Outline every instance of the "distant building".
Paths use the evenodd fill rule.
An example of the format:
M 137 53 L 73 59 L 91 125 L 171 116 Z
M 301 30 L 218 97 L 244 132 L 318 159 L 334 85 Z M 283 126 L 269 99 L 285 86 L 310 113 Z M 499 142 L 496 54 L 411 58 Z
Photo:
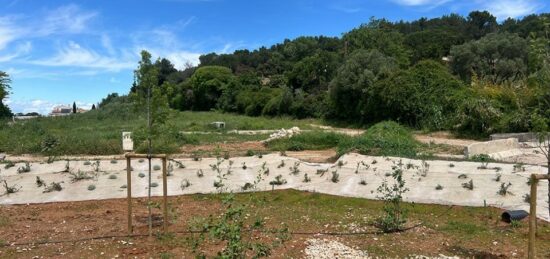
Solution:
M 66 116 L 72 114 L 73 110 L 72 111 L 72 107 L 68 106 L 60 105 L 62 106 L 58 106 L 54 107 L 52 111 L 49 115 L 50 116 Z

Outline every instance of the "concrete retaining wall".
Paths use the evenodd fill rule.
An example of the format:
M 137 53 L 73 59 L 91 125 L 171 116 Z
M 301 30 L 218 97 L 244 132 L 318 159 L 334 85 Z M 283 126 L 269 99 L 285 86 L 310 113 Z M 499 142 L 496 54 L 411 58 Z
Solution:
M 471 144 L 466 148 L 465 153 L 466 157 L 482 154 L 489 154 L 501 152 L 519 148 L 519 143 L 517 138 L 510 138 L 508 139 L 494 140 L 490 141 Z
M 490 135 L 490 139 L 493 140 L 500 140 L 505 139 L 514 138 L 518 139 L 519 142 L 535 142 L 539 139 L 538 138 L 536 134 L 531 132 L 526 132 L 528 133 L 512 133 L 492 134 Z

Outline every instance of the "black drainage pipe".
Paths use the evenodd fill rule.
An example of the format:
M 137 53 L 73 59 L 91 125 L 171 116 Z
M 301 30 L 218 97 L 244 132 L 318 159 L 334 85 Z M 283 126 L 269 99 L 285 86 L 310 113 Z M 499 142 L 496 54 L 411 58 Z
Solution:
M 503 212 L 501 216 L 501 220 L 507 223 L 511 223 L 513 221 L 519 221 L 528 216 L 530 214 L 524 210 L 509 210 L 504 212 Z

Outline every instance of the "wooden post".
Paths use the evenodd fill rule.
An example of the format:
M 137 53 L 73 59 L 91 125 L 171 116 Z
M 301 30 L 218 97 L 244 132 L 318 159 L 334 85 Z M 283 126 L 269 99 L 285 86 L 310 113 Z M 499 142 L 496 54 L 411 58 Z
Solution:
M 132 225 L 132 207 L 131 188 L 131 158 L 127 156 L 127 191 L 128 211 L 128 236 L 132 235 L 133 230 Z
M 550 175 L 532 174 L 530 179 L 531 179 L 530 207 L 529 224 L 529 228 L 528 259 L 535 259 L 536 255 L 536 249 L 535 245 L 537 228 L 536 222 L 537 218 L 536 213 L 537 207 L 536 209 L 537 203 L 537 191 L 538 181 L 545 179 L 550 181 Z
M 169 216 L 168 215 L 168 209 L 167 190 L 167 159 L 165 156 L 162 160 L 163 184 L 163 212 L 164 216 L 163 223 L 164 233 L 167 233 L 167 228 Z

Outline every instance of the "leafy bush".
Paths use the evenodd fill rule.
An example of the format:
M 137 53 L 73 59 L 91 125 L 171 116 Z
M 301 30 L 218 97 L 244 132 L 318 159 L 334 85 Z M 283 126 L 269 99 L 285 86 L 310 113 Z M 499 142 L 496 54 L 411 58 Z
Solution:
M 331 148 L 336 147 L 343 141 L 348 141 L 352 138 L 346 135 L 332 132 L 316 131 L 311 132 L 304 132 L 300 134 L 294 135 L 289 138 L 283 138 L 274 140 L 267 143 L 267 146 L 272 150 L 287 150 L 291 151 L 312 150 L 318 150 Z
M 386 178 L 377 189 L 377 197 L 384 202 L 384 208 L 383 206 L 384 215 L 377 220 L 377 226 L 385 232 L 393 232 L 402 230 L 407 220 L 407 212 L 402 204 L 403 196 L 409 189 L 405 187 L 405 181 L 403 178 L 403 170 L 401 166 L 397 166 L 393 171 L 391 175 L 393 179 L 393 184 L 389 184 Z
M 362 154 L 368 155 L 385 156 L 391 156 L 412 157 L 416 156 L 418 145 L 419 145 L 409 130 L 395 122 L 389 121 L 378 123 L 371 127 L 361 136 L 354 138 L 350 141 L 346 141 L 339 145 L 338 152 L 340 154 L 355 150 Z
M 283 175 L 277 175 L 274 180 L 269 182 L 270 185 L 282 185 L 287 183 L 287 181 L 281 176 Z
M 96 189 L 96 186 L 92 184 L 93 185 L 90 185 L 87 187 L 88 191 L 92 191 Z

